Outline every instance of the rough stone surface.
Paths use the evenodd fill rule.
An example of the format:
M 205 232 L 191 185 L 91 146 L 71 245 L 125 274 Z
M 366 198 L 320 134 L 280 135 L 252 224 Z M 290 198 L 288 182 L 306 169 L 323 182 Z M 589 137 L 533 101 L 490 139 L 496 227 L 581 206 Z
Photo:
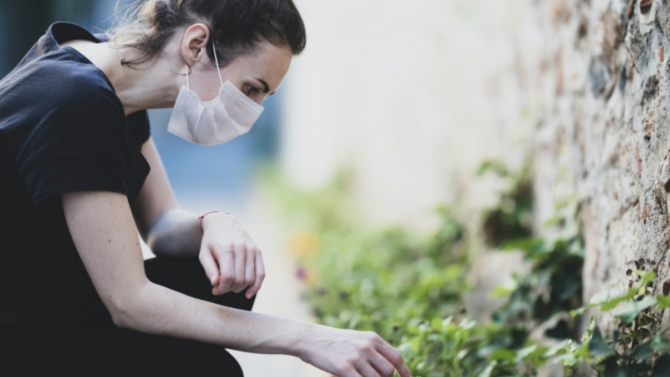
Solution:
M 575 195 L 583 220 L 586 248 L 584 300 L 606 288 L 624 289 L 628 284 L 627 269 L 656 270 L 658 276 L 653 293 L 660 293 L 670 273 L 667 254 L 670 238 L 668 227 L 668 193 L 670 189 L 670 125 L 668 121 L 670 88 L 668 84 L 669 66 L 664 52 L 670 48 L 670 0 L 656 0 L 642 3 L 628 0 L 554 0 L 550 1 L 529 1 L 536 16 L 526 27 L 544 36 L 546 42 L 541 53 L 526 57 L 526 62 L 537 65 L 528 96 L 539 96 L 541 119 L 535 141 L 534 177 L 537 203 L 537 224 L 552 215 L 554 201 Z M 606 327 L 611 325 L 611 318 L 605 315 L 598 319 Z

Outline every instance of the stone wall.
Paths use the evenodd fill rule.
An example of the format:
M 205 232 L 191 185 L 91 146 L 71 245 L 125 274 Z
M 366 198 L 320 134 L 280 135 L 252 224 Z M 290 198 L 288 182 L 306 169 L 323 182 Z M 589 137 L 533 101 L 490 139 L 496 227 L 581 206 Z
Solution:
M 532 76 L 533 84 L 528 87 L 528 95 L 539 95 L 541 121 L 536 134 L 534 168 L 538 223 L 551 216 L 554 201 L 574 195 L 578 202 L 583 220 L 586 251 L 584 274 L 586 300 L 601 290 L 615 287 L 615 291 L 626 288 L 636 269 L 649 270 L 657 269 L 658 277 L 653 291 L 658 293 L 669 273 L 667 253 L 670 236 L 668 225 L 668 193 L 670 189 L 670 146 L 668 117 L 670 104 L 669 71 L 665 51 L 670 52 L 670 1 L 666 0 L 591 0 L 554 0 L 533 2 L 537 17 L 532 26 L 546 41 L 541 53 L 526 59 L 527 63 L 539 68 Z M 611 318 L 604 316 L 600 322 L 606 326 L 611 324 Z

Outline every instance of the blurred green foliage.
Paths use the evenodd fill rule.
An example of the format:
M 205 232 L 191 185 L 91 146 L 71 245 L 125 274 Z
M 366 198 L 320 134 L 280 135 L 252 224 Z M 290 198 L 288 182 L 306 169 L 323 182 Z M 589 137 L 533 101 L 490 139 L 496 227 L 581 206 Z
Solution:
M 500 194 L 497 205 L 490 209 L 485 210 L 483 214 L 482 229 L 486 243 L 490 246 L 496 247 L 508 240 L 513 240 L 530 237 L 532 232 L 533 194 L 532 190 L 530 165 L 525 163 L 517 173 L 512 171 L 498 161 L 492 160 L 483 162 L 477 172 L 477 176 L 482 176 L 486 174 L 493 174 L 503 181 L 506 187 Z
M 400 228 L 377 230 L 368 228 L 358 220 L 352 199 L 350 174 L 342 173 L 332 185 L 315 192 L 301 192 L 274 175 L 266 182 L 291 229 L 290 247 L 300 262 L 297 275 L 308 286 L 306 297 L 320 323 L 336 327 L 376 332 L 401 351 L 414 376 L 426 377 L 449 376 L 536 376 L 539 368 L 549 363 L 563 363 L 567 376 L 586 371 L 587 375 L 618 376 L 657 376 L 670 367 L 668 356 L 657 356 L 667 348 L 667 341 L 650 333 L 652 310 L 659 310 L 670 304 L 670 298 L 663 296 L 649 296 L 645 290 L 652 275 L 639 274 L 640 280 L 623 294 L 609 298 L 595 297 L 589 305 L 582 307 L 582 271 L 584 251 L 576 205 L 569 200 L 559 206 L 557 217 L 548 222 L 556 235 L 548 239 L 531 238 L 527 216 L 531 210 L 527 169 L 516 175 L 489 164 L 480 170 L 501 173 L 510 181 L 509 189 L 503 193 L 498 207 L 483 214 L 483 227 L 492 226 L 491 213 L 499 213 L 494 217 L 508 219 L 496 225 L 510 230 L 511 238 L 499 238 L 500 250 L 521 250 L 531 266 L 529 273 L 515 278 L 513 286 L 500 287 L 494 293 L 508 298 L 487 323 L 475 323 L 464 309 L 463 300 L 473 283 L 469 278 L 470 260 L 473 254 L 472 233 L 459 221 L 457 207 L 441 207 L 436 211 L 442 225 L 431 234 L 419 234 Z M 616 315 L 627 330 L 616 331 L 604 338 L 594 323 L 579 337 L 579 318 L 588 309 L 596 307 L 604 311 L 617 309 Z M 545 331 L 531 339 L 531 333 L 541 328 Z

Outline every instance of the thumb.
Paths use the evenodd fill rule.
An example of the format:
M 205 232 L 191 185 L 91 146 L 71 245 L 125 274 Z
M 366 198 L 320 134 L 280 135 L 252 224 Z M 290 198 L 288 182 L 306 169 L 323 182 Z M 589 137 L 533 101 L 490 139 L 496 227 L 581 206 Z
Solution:
M 220 275 L 218 266 L 211 252 L 208 247 L 203 247 L 200 251 L 199 260 L 204 269 L 205 273 L 213 287 L 219 286 Z

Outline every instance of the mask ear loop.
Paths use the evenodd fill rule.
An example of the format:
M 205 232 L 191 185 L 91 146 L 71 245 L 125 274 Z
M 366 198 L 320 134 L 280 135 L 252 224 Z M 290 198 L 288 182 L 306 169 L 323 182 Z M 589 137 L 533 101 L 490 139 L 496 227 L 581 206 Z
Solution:
M 190 89 L 189 81 L 188 77 L 189 71 L 190 70 L 188 65 L 185 65 L 186 69 L 186 75 L 187 89 L 191 90 Z
M 220 80 L 221 86 L 223 86 L 223 83 L 219 65 L 218 60 L 218 58 L 215 49 L 215 45 L 213 41 L 212 42 L 213 51 L 216 65 L 217 72 Z

